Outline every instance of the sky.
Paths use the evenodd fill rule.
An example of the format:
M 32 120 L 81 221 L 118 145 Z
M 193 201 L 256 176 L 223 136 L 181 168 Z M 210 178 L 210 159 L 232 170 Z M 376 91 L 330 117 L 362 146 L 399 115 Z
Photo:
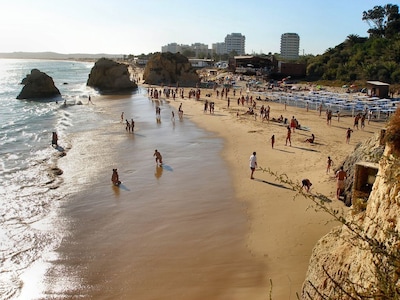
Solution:
M 307 54 L 319 55 L 343 42 L 349 34 L 353 34 L 367 38 L 369 26 L 362 18 L 363 11 L 367 11 L 378 5 L 395 4 L 399 5 L 398 0 L 392 2 L 377 0 L 288 0 L 284 1 L 258 0 L 204 0 L 200 1 L 180 0 L 13 0 L 0 0 L 0 52 L 44 52 L 48 51 L 66 54 L 80 53 L 95 54 L 146 54 L 161 51 L 161 47 L 170 43 L 174 43 L 190 45 L 196 43 L 206 44 L 211 48 L 213 43 L 223 42 L 227 34 L 240 33 L 245 36 L 245 50 L 247 54 L 272 53 L 280 53 L 280 38 L 283 33 L 297 33 L 300 38 L 300 55 Z

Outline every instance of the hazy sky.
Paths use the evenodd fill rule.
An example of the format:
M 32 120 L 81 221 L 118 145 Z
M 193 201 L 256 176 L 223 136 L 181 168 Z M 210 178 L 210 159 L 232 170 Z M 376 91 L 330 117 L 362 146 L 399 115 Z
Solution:
M 74 53 L 140 54 L 161 51 L 162 46 L 174 42 L 180 44 L 205 43 L 211 48 L 212 43 L 223 42 L 227 34 L 240 33 L 246 36 L 245 49 L 247 54 L 258 53 L 280 53 L 280 38 L 283 33 L 292 32 L 300 35 L 300 54 L 320 54 L 344 41 L 349 34 L 356 34 L 362 37 L 367 37 L 368 24 L 362 20 L 362 13 L 377 5 L 394 4 L 399 1 L 363 0 L 289 0 L 284 1 L 256 0 L 205 0 L 201 1 L 179 0 L 44 0 L 0 0 L 0 52 L 14 52 L 18 51 L 35 52 L 49 51 L 67 54 Z

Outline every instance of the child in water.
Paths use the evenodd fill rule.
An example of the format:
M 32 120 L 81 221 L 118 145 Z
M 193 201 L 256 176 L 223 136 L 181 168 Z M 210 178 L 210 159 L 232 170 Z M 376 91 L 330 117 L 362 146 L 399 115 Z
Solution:
M 162 157 L 159 151 L 156 149 L 153 155 L 154 158 L 155 156 L 155 159 L 156 163 L 162 165 Z
M 112 183 L 116 186 L 119 186 L 121 183 L 121 181 L 119 181 L 119 176 L 117 170 L 118 169 L 113 169 L 113 173 L 111 179 Z

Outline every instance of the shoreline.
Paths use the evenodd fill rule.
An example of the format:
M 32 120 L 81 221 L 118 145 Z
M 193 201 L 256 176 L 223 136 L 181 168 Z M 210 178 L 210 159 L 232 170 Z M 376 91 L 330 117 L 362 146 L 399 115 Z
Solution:
M 165 99 L 175 110 L 183 102 L 184 118 L 188 118 L 202 128 L 215 133 L 224 140 L 221 158 L 228 162 L 229 172 L 231 174 L 237 200 L 246 205 L 245 213 L 248 220 L 247 248 L 251 255 L 266 267 L 265 280 L 271 280 L 273 288 L 265 281 L 272 290 L 272 298 L 277 299 L 296 297 L 296 293 L 300 293 L 305 278 L 312 249 L 318 240 L 339 224 L 332 223 L 329 216 L 310 208 L 311 203 L 301 196 L 294 199 L 296 192 L 274 180 L 269 174 L 259 171 L 255 171 L 255 180 L 251 180 L 248 159 L 253 151 L 257 152 L 259 167 L 269 168 L 274 172 L 288 175 L 290 179 L 300 182 L 304 178 L 309 178 L 313 184 L 311 192 L 324 194 L 330 198 L 332 207 L 346 212 L 350 209 L 335 198 L 335 185 L 334 170 L 338 168 L 347 155 L 353 151 L 357 143 L 364 140 L 380 130 L 384 123 L 380 122 L 372 122 L 366 126 L 365 130 L 354 130 L 350 144 L 345 144 L 345 132 L 348 127 L 352 127 L 353 118 L 345 117 L 338 122 L 334 119 L 331 126 L 326 125 L 325 112 L 320 117 L 318 111 L 289 106 L 285 110 L 284 104 L 257 100 L 257 108 L 264 104 L 271 106 L 271 117 L 276 117 L 282 114 L 289 119 L 293 115 L 310 129 L 310 131 L 298 130 L 292 134 L 292 147 L 284 146 L 286 128 L 277 123 L 255 120 L 253 116 L 243 114 L 248 107 L 238 107 L 231 94 L 230 108 L 228 108 L 226 99 L 217 98 L 214 91 L 210 89 L 201 89 L 200 100 L 186 98 L 188 89 L 185 88 L 185 99 Z M 204 100 L 215 102 L 215 114 L 203 113 Z M 326 174 L 326 159 L 329 155 L 333 158 L 334 164 L 330 174 Z M 312 144 L 303 142 L 313 133 L 316 135 L 316 143 Z M 275 148 L 271 149 L 270 137 L 274 133 L 276 139 Z M 213 94 L 205 99 L 204 94 Z

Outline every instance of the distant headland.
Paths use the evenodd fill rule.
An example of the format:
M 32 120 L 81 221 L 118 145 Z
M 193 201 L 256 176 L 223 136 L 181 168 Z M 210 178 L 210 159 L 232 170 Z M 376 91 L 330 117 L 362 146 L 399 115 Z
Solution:
M 103 54 L 105 53 L 93 54 L 78 53 L 68 54 L 63 54 L 52 52 L 12 52 L 8 53 L 0 53 L 0 58 L 17 59 L 44 59 L 65 60 L 69 60 L 73 59 L 78 60 L 96 60 L 101 58 L 105 58 L 116 59 L 123 58 L 124 54 Z

